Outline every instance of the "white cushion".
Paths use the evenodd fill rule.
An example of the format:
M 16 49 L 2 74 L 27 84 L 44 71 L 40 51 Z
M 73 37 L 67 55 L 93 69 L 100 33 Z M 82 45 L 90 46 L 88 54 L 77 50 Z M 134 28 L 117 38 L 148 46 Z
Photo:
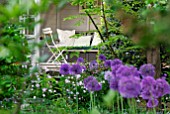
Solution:
M 101 43 L 102 41 L 98 34 L 98 32 L 97 34 L 95 31 L 94 36 L 92 43 L 92 46 L 95 46 Z
M 77 39 L 75 39 L 74 46 L 90 46 L 90 41 L 92 36 L 82 36 Z
M 67 42 L 70 41 L 74 41 L 74 38 L 71 38 L 69 37 L 75 35 L 75 30 L 63 30 L 57 29 L 58 37 L 61 43 Z

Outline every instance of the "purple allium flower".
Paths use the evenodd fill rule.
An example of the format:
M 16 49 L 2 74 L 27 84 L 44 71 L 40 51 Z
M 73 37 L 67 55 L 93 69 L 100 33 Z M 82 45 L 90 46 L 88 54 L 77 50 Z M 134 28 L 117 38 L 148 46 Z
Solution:
M 99 56 L 99 60 L 103 61 L 107 60 L 106 59 L 105 55 L 101 54 Z
M 167 74 L 165 73 L 160 77 L 165 80 L 167 76 Z
M 122 65 L 123 65 L 121 60 L 119 59 L 113 59 L 115 60 L 111 61 L 111 65 L 112 73 L 115 75 L 118 68 Z
M 129 70 L 131 70 L 133 76 L 140 77 L 140 74 L 137 68 L 133 66 L 130 66 Z
M 156 99 L 149 99 L 149 101 L 147 103 L 147 107 L 152 108 L 156 107 L 157 106 L 158 106 L 159 101 Z
M 154 90 L 154 86 L 156 85 L 156 80 L 152 77 L 149 76 L 145 78 L 141 81 L 141 88 L 142 90 L 141 95 L 143 99 L 150 99 L 154 97 L 157 97 L 152 93 L 156 90 Z
M 79 65 L 79 64 L 75 64 L 71 66 L 70 69 L 70 74 L 74 75 L 79 74 L 83 73 L 82 72 L 82 66 Z
M 67 64 L 62 64 L 60 68 L 60 74 L 64 75 L 68 75 L 69 74 L 70 66 Z
M 95 77 L 91 76 L 88 77 L 84 79 L 84 84 L 85 88 L 86 88 L 90 91 L 98 91 L 102 89 L 102 85 L 97 81 Z
M 96 70 L 98 68 L 98 64 L 96 60 L 92 60 L 94 61 L 91 61 L 89 66 L 90 68 L 90 70 Z
M 82 66 L 82 70 L 85 71 L 86 71 L 86 66 Z
M 102 89 L 102 85 L 95 79 L 91 80 L 87 83 L 87 84 L 86 88 L 90 91 L 98 91 Z
M 108 81 L 109 83 L 112 77 L 113 79 L 113 75 L 111 71 L 106 71 L 104 77 L 104 79 Z
M 157 78 L 156 83 L 154 87 L 154 91 L 153 92 L 154 96 L 159 97 L 161 97 L 165 95 L 170 93 L 170 87 L 167 81 L 163 79 L 158 79 Z
M 84 86 L 86 87 L 88 82 L 96 78 L 92 76 L 88 76 L 88 77 L 84 79 Z
M 105 60 L 104 65 L 107 69 L 108 68 L 111 66 L 111 60 Z
M 115 91 L 118 91 L 118 87 L 119 79 L 116 77 L 112 78 L 111 77 L 110 84 L 109 86 L 111 87 L 109 88 Z
M 77 63 L 84 63 L 84 59 L 81 57 L 80 56 L 77 60 Z
M 154 77 L 155 75 L 155 67 L 151 64 L 145 64 L 141 66 L 139 70 L 139 71 L 143 78 L 147 76 L 149 76 Z
M 141 88 L 140 83 L 140 79 L 137 77 L 124 77 L 119 80 L 118 89 L 121 95 L 126 98 L 132 98 L 136 97 L 140 94 Z
M 123 64 L 121 60 L 119 59 L 113 59 L 115 60 L 111 61 L 111 68 L 113 66 L 122 65 Z
M 116 76 L 120 78 L 123 77 L 128 77 L 132 76 L 139 77 L 139 73 L 137 69 L 138 68 L 133 67 L 135 66 L 130 66 L 122 65 L 117 69 L 116 74 Z M 113 69 L 112 72 L 113 74 Z

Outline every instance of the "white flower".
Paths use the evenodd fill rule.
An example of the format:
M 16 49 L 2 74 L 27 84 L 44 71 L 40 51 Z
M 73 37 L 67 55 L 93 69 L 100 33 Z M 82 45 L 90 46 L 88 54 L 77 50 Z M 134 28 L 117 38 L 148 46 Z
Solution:
M 30 85 L 33 87 L 34 87 L 34 85 Z
M 137 99 L 136 102 L 140 102 L 140 99 Z
M 49 74 L 47 77 L 48 78 L 52 78 Z
M 40 81 L 40 78 L 38 76 L 37 80 Z
M 33 96 L 33 99 L 36 99 L 36 96 Z
M 47 88 L 43 88 L 42 91 L 45 92 L 46 92 Z
M 31 83 L 33 83 L 37 81 L 31 80 Z
M 36 84 L 36 87 L 39 88 L 40 86 L 40 84 Z
M 78 79 L 82 76 L 79 74 L 75 76 L 77 77 L 76 78 Z
M 41 96 L 45 97 L 47 95 L 44 94 Z
M 79 85 L 83 85 L 82 80 L 81 82 L 80 80 Z
M 79 92 L 76 92 L 77 95 L 79 95 Z
M 105 83 L 105 80 L 104 80 L 100 83 Z
M 51 93 L 52 93 L 52 90 L 51 89 L 47 90 Z
M 86 90 L 83 90 L 84 93 L 86 93 Z
M 56 91 L 57 90 L 52 91 L 55 93 Z
M 66 79 L 65 78 L 65 83 L 70 83 L 70 80 Z

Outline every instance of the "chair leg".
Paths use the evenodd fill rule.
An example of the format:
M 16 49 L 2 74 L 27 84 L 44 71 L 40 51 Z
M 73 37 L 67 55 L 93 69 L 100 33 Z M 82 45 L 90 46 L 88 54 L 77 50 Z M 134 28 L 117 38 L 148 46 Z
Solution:
M 47 63 L 51 63 L 49 62 L 52 61 L 52 60 L 55 56 L 57 54 L 53 53 L 51 57 L 47 60 Z
M 57 56 L 56 56 L 54 60 L 56 61 L 60 56 L 61 56 L 64 61 L 64 63 L 68 63 L 67 62 L 64 56 L 63 57 L 63 52 L 66 50 L 62 50 L 62 52 L 61 50 Z

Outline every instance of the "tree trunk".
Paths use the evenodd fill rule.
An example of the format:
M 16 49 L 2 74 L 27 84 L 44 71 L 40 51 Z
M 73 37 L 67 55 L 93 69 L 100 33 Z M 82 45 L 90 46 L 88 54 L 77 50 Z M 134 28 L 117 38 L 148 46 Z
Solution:
M 147 49 L 147 63 L 150 63 L 154 65 L 155 67 L 155 73 L 156 71 L 155 79 L 160 78 L 161 74 L 161 66 L 160 51 L 160 46 L 158 46 L 153 48 Z

